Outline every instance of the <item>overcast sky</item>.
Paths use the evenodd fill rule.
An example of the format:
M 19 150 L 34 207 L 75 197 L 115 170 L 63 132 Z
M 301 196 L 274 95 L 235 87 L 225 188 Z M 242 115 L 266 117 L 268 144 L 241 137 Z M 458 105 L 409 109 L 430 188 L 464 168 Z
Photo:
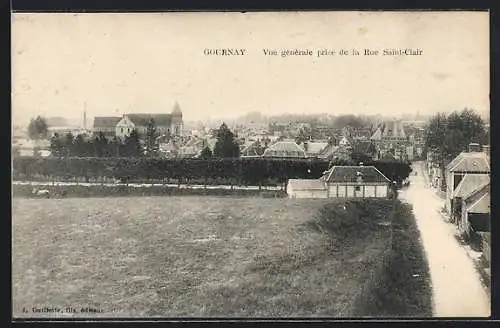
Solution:
M 182 13 L 96 14 L 13 14 L 12 36 L 13 112 L 14 123 L 28 120 L 36 114 L 80 118 L 86 101 L 88 117 L 137 112 L 170 112 L 177 100 L 186 120 L 239 116 L 252 111 L 259 111 L 265 114 L 291 113 L 370 114 L 414 113 L 418 110 L 423 114 L 471 107 L 483 112 L 489 111 L 489 18 L 487 12 L 389 13 L 329 12 L 309 13 Z M 320 57 L 271 57 L 263 55 L 262 48 L 277 49 L 350 49 L 418 48 L 424 50 L 421 56 L 336 56 Z M 204 48 L 246 48 L 247 56 L 204 56 Z

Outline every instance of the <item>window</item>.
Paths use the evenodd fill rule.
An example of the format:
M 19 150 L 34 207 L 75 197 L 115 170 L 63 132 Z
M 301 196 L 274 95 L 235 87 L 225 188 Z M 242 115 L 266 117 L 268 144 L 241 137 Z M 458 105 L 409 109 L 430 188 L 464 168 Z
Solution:
M 121 133 L 125 132 L 124 131 L 123 126 L 121 129 Z
M 360 186 L 355 186 L 355 191 L 360 191 Z

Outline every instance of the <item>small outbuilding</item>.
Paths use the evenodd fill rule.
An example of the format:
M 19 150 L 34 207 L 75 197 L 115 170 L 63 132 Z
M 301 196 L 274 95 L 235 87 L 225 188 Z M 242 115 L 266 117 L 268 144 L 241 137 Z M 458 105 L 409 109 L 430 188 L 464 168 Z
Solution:
M 390 194 L 390 180 L 374 166 L 334 166 L 325 173 L 320 179 L 289 179 L 287 186 L 287 192 L 290 198 L 387 198 Z

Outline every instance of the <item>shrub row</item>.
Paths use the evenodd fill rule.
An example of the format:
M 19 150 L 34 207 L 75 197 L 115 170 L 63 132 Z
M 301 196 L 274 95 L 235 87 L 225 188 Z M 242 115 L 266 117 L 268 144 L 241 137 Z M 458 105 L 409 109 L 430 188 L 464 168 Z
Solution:
M 254 185 L 283 183 L 292 178 L 318 178 L 329 168 L 330 162 L 314 159 L 274 159 L 252 158 L 218 159 L 165 159 L 143 158 L 90 158 L 72 157 L 68 158 L 48 157 L 37 158 L 33 157 L 16 157 L 13 161 L 13 179 L 18 180 L 31 180 L 41 176 L 51 179 L 59 179 L 82 178 L 88 179 L 107 178 L 113 178 L 129 181 L 159 180 L 163 181 L 173 179 L 182 183 L 192 181 L 212 181 L 217 184 L 223 182 L 245 185 Z M 405 179 L 411 171 L 410 165 L 403 163 L 391 163 L 375 162 L 371 163 L 389 178 L 398 181 Z

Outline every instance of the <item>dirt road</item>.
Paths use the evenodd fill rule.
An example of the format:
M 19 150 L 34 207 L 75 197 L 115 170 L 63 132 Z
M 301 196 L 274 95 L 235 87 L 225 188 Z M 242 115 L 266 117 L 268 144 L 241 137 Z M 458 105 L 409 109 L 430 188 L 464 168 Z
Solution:
M 434 316 L 439 317 L 489 317 L 491 309 L 490 300 L 484 288 L 481 284 L 479 276 L 471 259 L 467 254 L 465 248 L 458 243 L 454 236 L 456 230 L 453 225 L 444 221 L 439 211 L 443 207 L 443 202 L 427 184 L 424 178 L 424 171 L 423 164 L 417 163 L 413 165 L 419 175 L 410 177 L 411 184 L 408 189 L 401 191 L 400 196 L 401 200 L 412 204 L 417 223 L 429 264 L 432 283 Z

